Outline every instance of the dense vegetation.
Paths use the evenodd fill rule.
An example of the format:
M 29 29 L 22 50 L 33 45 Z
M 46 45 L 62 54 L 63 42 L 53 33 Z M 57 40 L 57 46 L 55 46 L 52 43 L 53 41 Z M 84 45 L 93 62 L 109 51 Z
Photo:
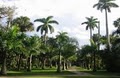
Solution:
M 57 73 L 58 72 L 62 72 L 62 70 L 66 70 L 67 69 L 73 65 L 80 66 L 89 70 L 97 71 L 98 70 L 104 70 L 102 69 L 112 72 L 120 72 L 120 44 L 120 20 L 119 16 L 114 22 L 113 20 L 113 24 L 117 29 L 111 34 L 109 34 L 108 30 L 108 18 L 107 20 L 108 15 L 107 12 L 111 12 L 110 8 L 113 7 L 118 7 L 118 5 L 112 2 L 115 0 L 99 0 L 99 2 L 92 7 L 97 7 L 98 10 L 105 10 L 106 20 L 106 36 L 100 35 L 100 23 L 99 19 L 92 17 L 86 17 L 87 21 L 83 22 L 82 25 L 86 23 L 86 30 L 90 29 L 90 45 L 84 45 L 84 46 L 80 48 L 78 42 L 75 38 L 69 37 L 67 32 L 58 32 L 58 36 L 57 34 L 56 37 L 50 37 L 47 35 L 50 31 L 51 34 L 54 33 L 54 24 L 58 25 L 59 24 L 57 20 L 53 20 L 53 16 L 49 16 L 45 18 L 38 18 L 33 21 L 35 22 L 31 22 L 30 18 L 26 16 L 22 16 L 14 18 L 14 16 L 16 8 L 14 7 L 3 7 L 5 6 L 0 7 L 0 58 L 0 73 L 1 75 L 5 75 L 7 74 L 7 70 L 15 70 L 19 71 L 23 70 L 29 72 L 33 69 L 42 69 L 44 70 L 49 67 L 50 68 L 55 67 Z M 28 32 L 35 31 L 39 32 L 40 30 L 40 35 L 34 35 L 32 36 L 25 33 Z M 92 31 L 96 26 L 98 29 L 98 33 L 93 35 Z M 33 28 L 35 28 L 33 24 L 37 22 L 41 22 L 40 23 L 36 30 Z M 101 50 L 99 46 L 106 46 Z

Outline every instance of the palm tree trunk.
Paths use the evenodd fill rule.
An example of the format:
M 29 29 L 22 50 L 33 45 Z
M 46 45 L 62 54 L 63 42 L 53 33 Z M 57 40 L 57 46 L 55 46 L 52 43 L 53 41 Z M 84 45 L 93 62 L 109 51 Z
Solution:
M 62 70 L 66 70 L 65 67 L 65 59 L 63 59 L 63 66 Z
M 22 54 L 20 54 L 18 58 L 18 63 L 17 66 L 18 64 L 17 68 L 18 66 L 18 71 L 20 71 L 21 66 Z
M 65 66 L 66 69 L 68 69 L 68 61 L 66 61 Z
M 59 54 L 58 65 L 57 72 L 61 72 L 61 53 L 59 49 Z
M 49 59 L 49 65 L 51 69 L 52 67 L 52 61 L 53 60 Z
M 28 59 L 28 70 L 26 71 L 31 71 L 32 67 L 32 54 L 31 54 Z
M 45 69 L 45 59 L 43 60 L 42 69 Z
M 91 65 L 90 66 L 91 70 L 93 67 L 93 55 L 91 53 L 90 62 Z
M 98 39 L 100 39 L 100 20 L 98 23 Z M 98 52 L 100 49 L 100 42 L 98 42 Z
M 7 70 L 6 72 L 7 69 L 6 64 L 6 58 L 7 60 L 6 55 L 7 57 L 6 52 L 3 53 L 3 58 L 1 70 L 1 75 L 6 75 L 7 74 Z
M 96 54 L 94 50 L 94 55 L 93 59 L 94 61 L 93 72 L 96 72 Z
M 46 32 L 44 35 L 44 43 L 46 46 Z
M 92 28 L 90 28 L 90 39 L 92 39 Z
M 109 32 L 108 23 L 108 19 L 107 10 L 105 8 L 105 12 L 106 22 L 106 30 L 107 42 L 107 46 L 109 51 L 111 51 L 110 42 Z

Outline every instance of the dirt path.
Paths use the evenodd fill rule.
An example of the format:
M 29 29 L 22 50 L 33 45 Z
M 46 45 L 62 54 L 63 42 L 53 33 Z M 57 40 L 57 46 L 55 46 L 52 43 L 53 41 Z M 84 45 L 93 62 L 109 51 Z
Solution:
M 91 74 L 78 71 L 75 67 L 73 67 L 68 70 L 69 71 L 76 74 L 78 76 L 94 76 Z

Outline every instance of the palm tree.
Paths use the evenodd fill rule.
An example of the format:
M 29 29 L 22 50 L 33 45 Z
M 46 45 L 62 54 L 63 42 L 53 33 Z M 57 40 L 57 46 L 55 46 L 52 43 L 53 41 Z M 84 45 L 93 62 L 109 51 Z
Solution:
M 113 7 L 115 7 L 113 8 L 120 7 L 116 4 L 112 2 L 116 0 L 98 0 L 100 1 L 96 4 L 94 4 L 93 8 L 96 7 L 97 7 L 98 10 L 101 10 L 101 13 L 104 9 L 105 10 L 105 14 L 106 24 L 106 30 L 107 42 L 108 48 L 110 52 L 110 39 L 109 34 L 108 21 L 108 16 L 107 12 L 111 12 L 111 8 Z
M 88 18 L 90 17 L 86 17 L 87 21 L 83 22 L 82 25 L 84 24 L 88 25 L 86 26 L 86 30 L 90 29 L 90 39 L 92 39 L 92 29 L 93 31 L 96 26 L 97 28 L 97 22 L 98 24 L 97 18 L 92 17 Z
M 67 32 L 59 32 L 59 35 L 56 36 L 56 38 L 58 46 L 59 56 L 58 61 L 58 65 L 57 72 L 61 72 L 61 52 L 63 49 L 64 44 L 65 45 L 67 40 L 68 40 Z
M 99 34 L 93 34 L 93 39 L 91 41 L 92 45 L 90 45 L 94 47 L 93 54 L 93 71 L 96 72 L 97 71 L 96 66 L 96 54 L 97 54 L 99 50 L 99 46 L 98 46 L 100 38 L 99 40 Z
M 27 71 L 31 71 L 32 67 L 32 59 L 33 55 L 37 54 L 37 41 L 38 39 L 37 38 L 39 37 L 35 36 L 30 36 L 32 37 L 28 37 L 24 38 L 27 40 L 24 41 L 24 45 L 27 51 L 27 66 L 28 64 L 27 68 L 28 66 Z
M 44 38 L 43 39 L 45 40 L 43 40 L 45 43 L 46 45 L 46 34 L 47 36 L 49 29 L 51 34 L 52 33 L 54 32 L 54 29 L 51 24 L 59 24 L 56 20 L 52 20 L 53 16 L 48 16 L 47 18 L 43 18 L 37 19 L 33 22 L 40 22 L 44 24 L 38 26 L 37 29 L 37 33 L 40 29 L 41 33 L 41 34 Z M 43 34 L 44 32 L 44 36 Z
M 51 69 L 52 67 L 52 60 L 54 59 L 52 59 L 56 54 L 56 50 L 58 47 L 57 46 L 56 39 L 52 37 L 51 37 L 47 40 L 47 44 L 48 52 L 47 52 L 49 59 L 49 65 Z
M 76 39 L 74 38 L 69 38 L 69 36 L 63 47 L 62 56 L 63 56 L 63 60 L 62 64 L 63 66 L 63 70 L 67 69 L 69 69 L 67 68 L 71 66 L 71 63 L 73 60 L 72 56 L 73 57 L 77 58 L 76 57 L 76 51 L 78 48 L 78 43 Z M 74 58 L 74 60 L 75 60 L 75 59 Z
M 17 25 L 20 29 L 21 32 L 31 31 L 35 28 L 33 28 L 33 24 L 34 23 L 30 22 L 30 18 L 29 18 L 25 16 L 22 16 L 18 17 L 12 21 L 12 25 Z

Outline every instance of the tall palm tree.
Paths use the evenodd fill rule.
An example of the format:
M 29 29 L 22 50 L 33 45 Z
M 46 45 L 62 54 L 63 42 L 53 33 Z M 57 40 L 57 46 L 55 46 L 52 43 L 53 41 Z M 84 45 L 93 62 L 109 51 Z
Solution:
M 44 24 L 38 26 L 37 29 L 37 33 L 40 29 L 41 33 L 41 35 L 45 38 L 43 38 L 46 45 L 46 34 L 47 36 L 49 29 L 51 34 L 52 33 L 54 32 L 54 29 L 51 24 L 59 24 L 56 20 L 52 20 L 53 16 L 49 16 L 46 18 L 42 18 L 34 20 L 34 22 L 40 22 Z M 43 34 L 44 32 L 44 36 Z
M 109 34 L 108 21 L 108 14 L 106 13 L 111 12 L 111 8 L 114 7 L 112 8 L 120 7 L 116 4 L 112 2 L 116 0 L 99 0 L 97 4 L 94 4 L 93 8 L 96 7 L 97 7 L 98 10 L 101 10 L 101 13 L 104 9 L 105 10 L 105 14 L 106 24 L 106 30 L 107 42 L 108 48 L 110 52 L 110 39 Z
M 93 31 L 95 27 L 97 27 L 98 20 L 96 20 L 98 19 L 91 16 L 90 18 L 88 17 L 86 17 L 87 21 L 83 22 L 82 25 L 84 24 L 88 25 L 86 26 L 86 30 L 90 29 L 90 39 L 92 39 L 92 29 Z

